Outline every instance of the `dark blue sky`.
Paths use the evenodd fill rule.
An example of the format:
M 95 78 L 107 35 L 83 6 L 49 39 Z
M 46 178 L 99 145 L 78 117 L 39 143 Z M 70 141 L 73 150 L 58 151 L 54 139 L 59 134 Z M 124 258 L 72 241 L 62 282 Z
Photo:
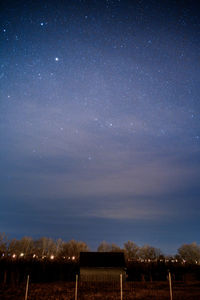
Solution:
M 129 239 L 141 246 L 147 243 L 160 248 L 166 253 L 174 253 L 181 244 L 195 241 L 199 244 L 200 210 L 200 98 L 200 15 L 197 1 L 113 0 L 22 1 L 2 1 L 0 36 L 1 49 L 0 54 L 0 186 L 0 230 L 12 238 L 27 235 L 34 237 L 46 236 L 68 240 L 72 238 L 85 241 L 93 249 L 103 240 L 121 245 Z

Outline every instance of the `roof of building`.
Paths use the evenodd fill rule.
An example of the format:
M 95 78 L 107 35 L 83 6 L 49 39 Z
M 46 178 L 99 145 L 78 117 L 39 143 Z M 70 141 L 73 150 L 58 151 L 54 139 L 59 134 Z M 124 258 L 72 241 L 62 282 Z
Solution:
M 125 266 L 125 264 L 124 253 L 120 252 L 81 252 L 80 255 L 80 267 L 95 267 L 99 268 L 101 267 L 108 268 L 117 267 L 124 268 Z

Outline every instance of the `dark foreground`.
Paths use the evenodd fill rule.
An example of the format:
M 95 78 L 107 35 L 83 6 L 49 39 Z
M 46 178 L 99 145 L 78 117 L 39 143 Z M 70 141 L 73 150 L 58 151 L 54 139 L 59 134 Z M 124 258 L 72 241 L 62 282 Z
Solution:
M 123 284 L 123 300 L 130 300 L 134 299 L 143 300 L 151 299 L 156 300 L 166 300 L 170 299 L 169 288 L 167 281 L 165 282 L 127 282 Z M 28 300 L 75 300 L 75 282 L 57 282 L 55 283 L 30 283 L 28 293 Z M 95 284 L 90 283 L 86 284 L 79 284 L 78 289 L 78 300 L 95 300 L 99 299 L 108 300 L 121 300 L 120 287 L 114 283 L 103 283 Z M 173 300 L 200 300 L 200 282 L 192 282 L 188 283 L 178 282 L 173 282 Z M 14 286 L 0 286 L 0 300 L 25 300 L 25 291 L 26 287 L 25 284 Z

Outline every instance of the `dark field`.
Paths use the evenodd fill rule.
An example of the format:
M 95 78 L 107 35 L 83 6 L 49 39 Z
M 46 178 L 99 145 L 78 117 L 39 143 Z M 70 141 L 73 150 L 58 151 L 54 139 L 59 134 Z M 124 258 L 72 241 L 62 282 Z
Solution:
M 170 299 L 168 281 L 163 282 L 127 282 L 123 284 L 123 299 L 126 300 L 138 299 L 143 300 L 149 299 L 160 300 Z M 68 300 L 75 299 L 75 282 L 56 282 L 54 283 L 30 283 L 28 295 L 28 300 Z M 120 300 L 120 289 L 117 283 L 99 283 L 94 284 L 90 283 L 84 284 L 82 283 L 78 288 L 78 299 L 89 299 Z M 200 282 L 185 283 L 181 282 L 173 282 L 173 300 L 200 300 Z M 24 300 L 25 296 L 25 284 L 21 284 L 16 286 L 0 286 L 0 300 Z
M 75 285 L 76 275 L 79 271 L 79 264 L 76 262 L 71 263 L 40 261 L 30 261 L 20 260 L 16 261 L 6 260 L 0 260 L 0 300 L 25 300 L 25 295 L 27 275 L 30 274 L 30 280 L 27 300 L 75 300 Z M 123 300 L 130 300 L 134 299 L 143 300 L 170 300 L 169 284 L 168 279 L 169 269 L 172 275 L 173 300 L 200 300 L 200 265 L 194 265 L 170 264 L 160 263 L 129 263 L 127 266 L 127 281 L 123 283 Z M 103 282 L 97 282 L 93 281 L 85 282 L 78 281 L 78 300 L 94 300 L 98 299 L 109 300 L 120 300 L 120 281 L 106 281 L 102 278 Z

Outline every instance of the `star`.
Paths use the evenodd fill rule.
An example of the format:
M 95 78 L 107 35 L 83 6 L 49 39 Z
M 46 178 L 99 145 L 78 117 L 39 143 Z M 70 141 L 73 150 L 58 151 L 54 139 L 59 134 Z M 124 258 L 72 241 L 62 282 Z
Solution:
M 57 62 L 59 61 L 59 58 L 57 57 L 56 56 L 54 60 Z

